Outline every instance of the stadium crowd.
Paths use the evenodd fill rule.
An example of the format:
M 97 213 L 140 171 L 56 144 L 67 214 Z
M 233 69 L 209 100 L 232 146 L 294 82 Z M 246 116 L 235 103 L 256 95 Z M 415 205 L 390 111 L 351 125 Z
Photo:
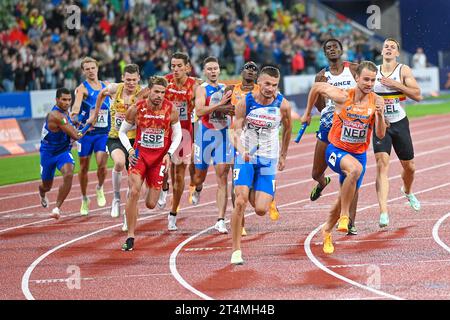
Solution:
M 334 18 L 322 23 L 311 18 L 305 14 L 304 3 L 291 1 L 248 0 L 243 1 L 181 0 L 159 1 L 129 0 L 54 0 L 50 1 L 33 0 L 18 2 L 11 11 L 14 24 L 0 33 L 0 91 L 17 91 L 51 89 L 63 86 L 73 90 L 81 78 L 80 61 L 84 56 L 91 56 L 101 62 L 99 78 L 118 82 L 125 65 L 133 62 L 140 66 L 143 78 L 169 73 L 169 56 L 176 51 L 189 52 L 194 75 L 200 75 L 200 62 L 208 55 L 220 57 L 224 78 L 238 75 L 245 62 L 251 60 L 259 64 L 274 63 L 280 67 L 282 75 L 301 74 L 314 74 L 328 64 L 320 45 L 326 38 L 335 37 L 341 39 L 346 55 L 342 59 L 351 61 L 374 60 L 379 52 L 367 45 L 367 38 L 343 19 Z M 81 9 L 81 29 L 68 28 L 66 24 L 67 15 L 66 6 L 75 4 Z

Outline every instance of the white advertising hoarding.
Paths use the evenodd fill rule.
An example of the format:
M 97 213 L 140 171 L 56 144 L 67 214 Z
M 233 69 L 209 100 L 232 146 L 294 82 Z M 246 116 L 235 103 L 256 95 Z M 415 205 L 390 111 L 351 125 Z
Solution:
M 44 118 L 51 109 L 56 103 L 55 99 L 56 97 L 56 90 L 41 90 L 39 91 L 30 91 L 30 95 L 32 114 L 32 118 Z
M 421 90 L 422 95 L 428 95 L 434 92 L 438 92 L 440 88 L 439 77 L 439 69 L 436 67 L 429 67 L 431 68 L 412 69 L 413 74 L 416 79 Z

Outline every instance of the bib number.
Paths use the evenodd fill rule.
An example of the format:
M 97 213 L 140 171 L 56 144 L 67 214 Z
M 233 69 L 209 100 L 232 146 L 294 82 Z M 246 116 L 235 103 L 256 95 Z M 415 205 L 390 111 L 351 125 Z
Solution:
M 177 108 L 179 112 L 179 120 L 183 121 L 187 121 L 188 119 L 188 107 L 186 102 L 174 102 L 174 104 Z
M 118 132 L 119 131 L 122 123 L 125 119 L 126 115 L 123 113 L 116 113 L 115 116 L 115 128 Z
M 367 124 L 351 121 L 344 120 L 343 123 L 341 137 L 341 141 L 351 143 L 364 143 L 366 142 L 367 132 L 368 127 Z
M 140 142 L 141 146 L 146 148 L 155 149 L 163 148 L 164 146 L 164 129 L 147 129 L 141 133 L 141 140 Z
M 108 125 L 108 110 L 104 109 L 100 109 L 97 117 L 97 121 L 94 127 L 99 128 L 106 128 Z

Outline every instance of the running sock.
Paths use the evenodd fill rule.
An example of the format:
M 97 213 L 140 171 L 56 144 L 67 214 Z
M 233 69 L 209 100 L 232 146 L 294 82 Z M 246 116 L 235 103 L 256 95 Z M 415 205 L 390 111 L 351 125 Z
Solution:
M 162 191 L 169 191 L 169 187 L 166 188 L 168 189 L 164 189 L 164 188 L 163 186 Z
M 114 198 L 119 199 L 120 199 L 120 185 L 122 174 L 122 172 L 118 172 L 113 169 L 112 172 L 112 182 L 114 194 Z
M 200 192 L 202 191 L 203 185 L 201 185 L 200 188 L 196 187 L 195 190 L 195 191 Z
M 87 196 L 85 195 L 83 195 L 82 198 L 83 201 L 88 201 L 89 200 Z
M 224 219 L 224 218 L 218 218 L 217 221 L 225 220 Z
M 98 190 L 100 190 L 102 187 L 103 186 L 97 185 L 96 188 Z
M 172 216 L 177 216 L 177 215 L 176 211 L 175 213 L 173 212 L 168 213 Z

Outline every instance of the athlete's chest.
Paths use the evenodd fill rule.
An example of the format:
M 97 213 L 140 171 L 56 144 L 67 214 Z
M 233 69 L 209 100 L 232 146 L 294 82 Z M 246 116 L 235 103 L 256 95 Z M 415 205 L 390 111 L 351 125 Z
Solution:
M 246 122 L 249 127 L 268 129 L 273 129 L 279 126 L 281 120 L 281 116 L 280 109 L 276 107 L 268 107 L 266 108 L 258 108 L 250 110 L 246 117 Z

